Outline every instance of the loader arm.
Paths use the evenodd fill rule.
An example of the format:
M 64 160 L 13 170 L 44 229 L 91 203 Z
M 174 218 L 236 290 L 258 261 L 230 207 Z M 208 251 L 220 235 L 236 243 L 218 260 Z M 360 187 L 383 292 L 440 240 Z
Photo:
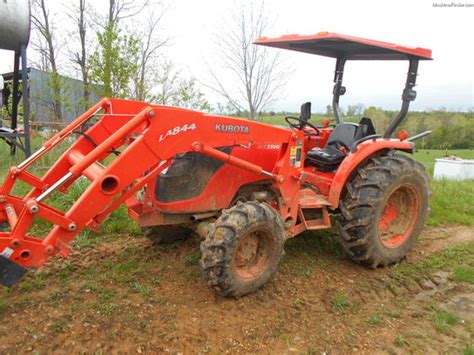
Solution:
M 175 154 L 195 151 L 260 175 L 262 179 L 273 179 L 276 183 L 289 184 L 278 173 L 283 169 L 287 175 L 292 173 L 291 169 L 281 163 L 275 165 L 272 171 L 266 171 L 260 166 L 214 149 L 223 146 L 245 146 L 254 141 L 264 141 L 280 145 L 280 160 L 287 159 L 289 147 L 297 141 L 299 133 L 275 127 L 228 117 L 207 115 L 197 112 L 171 107 L 151 105 L 147 103 L 114 99 L 104 99 L 49 140 L 34 154 L 16 167 L 11 168 L 0 190 L 0 222 L 8 222 L 11 231 L 0 233 L 0 284 L 12 285 L 22 277 L 27 268 L 41 266 L 48 258 L 59 254 L 65 257 L 68 253 L 67 243 L 86 227 L 93 230 L 114 210 L 131 197 L 149 181 L 169 166 Z M 66 212 L 60 211 L 46 204 L 48 197 L 54 193 L 67 193 L 67 189 L 78 179 L 90 180 L 90 185 Z M 27 171 L 43 156 L 73 135 L 79 136 L 42 177 L 38 177 Z M 29 231 L 35 218 L 47 220 L 53 224 L 51 231 L 44 237 L 30 236 Z M 11 191 L 19 179 L 33 187 L 24 197 L 14 196 Z M 288 190 L 287 200 L 294 198 L 296 183 Z M 97 122 L 84 131 L 84 127 L 96 118 Z

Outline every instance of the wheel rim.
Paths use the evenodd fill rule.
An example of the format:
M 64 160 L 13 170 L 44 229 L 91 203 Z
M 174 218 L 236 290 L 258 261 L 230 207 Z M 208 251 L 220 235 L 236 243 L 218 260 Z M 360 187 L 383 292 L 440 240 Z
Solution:
M 246 234 L 241 240 L 234 255 L 234 268 L 237 275 L 243 279 L 253 279 L 258 277 L 267 269 L 274 243 L 269 232 L 258 230 Z
M 388 248 L 397 248 L 404 244 L 409 238 L 413 230 L 418 217 L 419 195 L 414 185 L 404 184 L 392 191 L 386 200 L 386 204 L 379 219 L 379 236 L 382 244 Z

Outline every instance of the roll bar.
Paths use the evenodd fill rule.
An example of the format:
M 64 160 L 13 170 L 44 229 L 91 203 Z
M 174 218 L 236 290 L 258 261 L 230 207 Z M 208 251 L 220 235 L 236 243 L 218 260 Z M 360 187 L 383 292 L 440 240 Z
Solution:
M 407 115 L 410 103 L 416 99 L 416 91 L 412 89 L 416 86 L 416 81 L 419 59 L 415 57 L 407 57 L 409 65 L 405 87 L 402 94 L 402 106 L 397 116 L 390 124 L 382 136 L 385 138 L 390 138 L 397 128 L 403 121 Z M 334 116 L 338 124 L 343 122 L 340 109 L 339 102 L 340 96 L 345 95 L 346 89 L 342 84 L 344 68 L 346 61 L 346 57 L 338 57 L 336 63 L 334 79 L 333 98 L 332 103 Z

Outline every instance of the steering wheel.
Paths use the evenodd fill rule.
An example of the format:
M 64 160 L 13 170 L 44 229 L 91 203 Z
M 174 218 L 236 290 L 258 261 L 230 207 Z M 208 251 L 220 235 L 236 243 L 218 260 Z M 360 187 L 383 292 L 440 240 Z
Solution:
M 320 132 L 318 128 L 312 124 L 298 117 L 291 116 L 287 116 L 286 115 L 285 120 L 291 128 L 295 128 L 296 129 L 301 130 L 306 126 L 307 126 L 314 129 L 317 135 L 320 135 Z M 295 121 L 299 122 L 298 124 L 291 121 Z

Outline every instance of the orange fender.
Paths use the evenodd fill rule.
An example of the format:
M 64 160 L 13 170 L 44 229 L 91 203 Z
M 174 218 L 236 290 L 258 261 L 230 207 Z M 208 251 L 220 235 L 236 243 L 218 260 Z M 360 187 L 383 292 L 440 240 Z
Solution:
M 341 193 L 342 192 L 346 182 L 350 176 L 360 164 L 375 153 L 382 150 L 389 149 L 393 149 L 413 152 L 415 145 L 411 142 L 402 141 L 398 139 L 386 139 L 381 138 L 374 140 L 370 140 L 363 142 L 358 146 L 356 151 L 348 154 L 339 167 L 333 181 L 330 189 L 328 201 L 331 208 L 334 209 L 338 207 Z

